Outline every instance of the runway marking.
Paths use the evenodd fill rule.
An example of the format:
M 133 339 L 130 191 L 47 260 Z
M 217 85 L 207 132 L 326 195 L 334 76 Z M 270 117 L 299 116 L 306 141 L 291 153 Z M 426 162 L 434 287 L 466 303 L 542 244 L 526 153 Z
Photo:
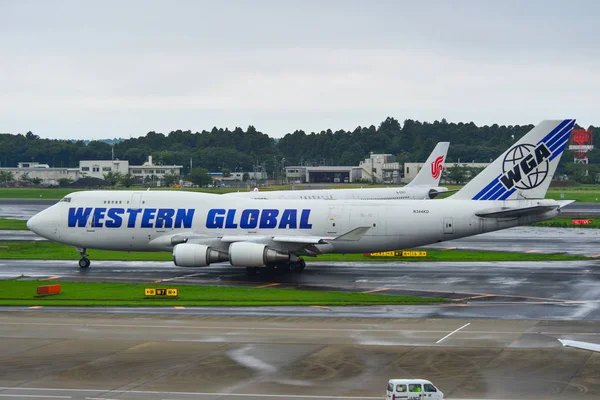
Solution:
M 330 307 L 325 306 L 321 306 L 315 305 L 317 306 L 311 306 L 311 308 L 323 309 L 327 310 L 331 310 Z
M 187 329 L 206 330 L 211 329 L 227 331 L 232 330 L 257 331 L 298 331 L 317 332 L 321 331 L 332 332 L 340 332 L 339 328 L 306 328 L 292 327 L 288 328 L 282 327 L 258 327 L 236 326 L 210 326 L 199 325 L 195 326 L 178 326 L 178 329 Z M 2 322 L 2 326 L 11 325 L 60 326 L 74 326 L 78 327 L 84 325 L 87 327 L 106 328 L 134 328 L 153 329 L 158 328 L 171 329 L 171 327 L 166 325 L 140 325 L 118 324 L 61 323 L 21 322 Z M 547 335 L 566 335 L 564 334 L 583 336 L 600 336 L 600 332 L 590 332 L 538 331 L 508 331 L 486 330 L 473 330 L 468 333 L 475 334 L 511 334 L 534 335 L 542 334 Z M 344 332 L 379 332 L 383 333 L 392 332 L 398 333 L 398 328 L 382 329 L 372 329 L 344 328 Z M 404 329 L 403 332 L 422 333 L 443 333 L 448 330 L 432 329 L 430 330 Z M 471 324 L 469 323 L 459 329 L 459 330 Z
M 175 309 L 185 309 L 185 307 L 183 306 L 174 306 Z
M 272 283 L 270 284 L 269 284 L 261 286 L 255 287 L 258 288 L 264 288 L 273 287 L 281 285 L 281 283 Z
M 365 291 L 361 293 L 374 293 L 384 291 L 390 290 L 391 289 L 387 288 L 383 287 L 385 288 L 381 288 Z
M 152 391 L 130 390 L 92 389 L 81 389 L 67 388 L 63 389 L 57 388 L 35 388 L 13 387 L 0 387 L 0 390 L 23 391 L 50 391 L 73 392 L 105 392 L 115 394 L 137 394 L 148 395 L 152 394 L 159 395 L 200 396 L 250 397 L 276 397 L 287 398 L 310 399 L 357 399 L 380 400 L 382 396 L 369 397 L 361 396 L 339 396 L 333 395 L 329 396 L 323 395 L 300 395 L 278 394 L 260 394 L 244 393 L 194 392 Z M 40 397 L 63 398 L 73 398 L 69 396 L 54 396 L 6 395 L 5 397 L 11 396 L 16 397 Z M 93 399 L 87 397 L 85 399 Z
M 465 328 L 471 324 L 469 323 L 466 324 L 459 328 L 447 335 L 442 338 L 435 343 L 438 344 L 455 333 Z
M 53 280 L 61 278 L 61 276 L 51 276 L 49 277 L 48 277 L 42 280 Z
M 32 306 L 27 308 L 31 309 L 40 309 L 44 307 L 42 306 Z
M 528 250 L 524 252 L 526 253 L 535 253 L 539 252 L 539 250 L 531 249 L 533 250 Z
M 84 399 L 89 400 L 118 400 L 116 399 L 102 398 L 96 397 L 87 397 Z
M 457 299 L 453 299 L 453 301 L 463 301 L 476 299 L 490 297 L 496 297 L 496 295 L 490 294 L 486 294 L 484 295 L 473 296 Z M 527 303 L 530 304 L 532 303 Z
M 28 395 L 8 394 L 0 394 L 0 397 L 4 397 L 15 398 L 15 397 L 22 398 L 43 398 L 62 399 L 72 399 L 72 397 L 70 396 L 66 396 L 46 395 Z
M 446 248 L 441 249 L 444 251 L 450 250 L 454 250 L 458 248 L 456 247 L 448 247 Z

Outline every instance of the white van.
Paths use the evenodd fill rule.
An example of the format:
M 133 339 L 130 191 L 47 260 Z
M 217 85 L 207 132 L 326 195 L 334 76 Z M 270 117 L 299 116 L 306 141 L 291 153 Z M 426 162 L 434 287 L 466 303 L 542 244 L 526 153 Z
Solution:
M 388 381 L 386 400 L 396 400 L 400 399 L 405 400 L 420 400 L 424 399 L 431 400 L 443 400 L 444 396 L 442 392 L 431 383 L 430 381 L 421 379 L 392 379 Z

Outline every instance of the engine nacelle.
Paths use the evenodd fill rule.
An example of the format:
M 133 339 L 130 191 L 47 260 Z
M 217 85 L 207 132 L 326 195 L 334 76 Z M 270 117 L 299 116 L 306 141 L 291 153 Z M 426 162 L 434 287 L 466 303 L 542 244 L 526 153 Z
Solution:
M 225 261 L 229 260 L 227 254 L 211 248 L 205 245 L 189 243 L 184 243 L 182 244 L 177 244 L 173 249 L 174 265 L 181 267 L 205 267 L 212 263 Z
M 275 264 L 279 262 L 284 262 L 289 261 L 290 257 L 289 253 L 283 253 L 269 248 L 263 244 L 248 242 L 234 242 L 229 247 L 229 260 L 232 266 L 249 267 L 261 267 L 270 264 Z

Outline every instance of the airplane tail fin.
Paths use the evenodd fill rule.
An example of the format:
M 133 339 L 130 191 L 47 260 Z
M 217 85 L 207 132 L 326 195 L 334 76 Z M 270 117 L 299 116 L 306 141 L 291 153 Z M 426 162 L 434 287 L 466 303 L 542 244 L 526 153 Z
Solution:
M 449 145 L 449 142 L 439 142 L 436 146 L 415 178 L 405 186 L 407 187 L 424 186 L 435 187 L 439 186 L 439 183 L 446 158 Z
M 543 199 L 550 184 L 575 123 L 575 119 L 567 119 L 563 120 L 544 120 L 537 125 L 520 140 L 513 145 L 491 164 L 454 195 L 452 199 L 493 200 L 533 199 Z

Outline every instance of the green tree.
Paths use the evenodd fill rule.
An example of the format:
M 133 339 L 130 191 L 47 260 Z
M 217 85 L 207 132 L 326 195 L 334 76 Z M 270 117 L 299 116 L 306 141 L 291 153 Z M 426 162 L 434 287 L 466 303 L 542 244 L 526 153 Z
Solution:
M 7 184 L 12 181 L 14 180 L 14 176 L 13 172 L 9 171 L 0 171 L 0 182 Z
M 445 170 L 446 174 L 445 175 L 446 179 L 450 181 L 455 184 L 459 185 L 465 183 L 468 177 L 468 167 L 464 165 L 457 165 L 455 166 L 449 167 Z
M 122 174 L 119 172 L 114 172 L 112 171 L 105 174 L 103 174 L 104 179 L 110 186 L 114 186 L 118 184 L 122 179 Z
M 20 176 L 20 180 L 24 182 L 30 182 L 31 180 L 30 175 L 29 177 L 29 172 L 25 172 Z
M 70 178 L 61 178 L 58 180 L 59 186 L 66 186 L 73 182 L 74 181 Z
M 203 187 L 208 185 L 212 183 L 212 178 L 209 174 L 207 169 L 199 167 L 192 169 L 191 173 L 189 174 L 188 179 L 189 180 L 196 185 Z
M 162 185 L 166 187 L 171 187 L 179 181 L 179 175 L 172 173 L 168 173 L 163 175 L 162 180 Z
M 32 178 L 31 177 L 30 182 L 36 185 L 38 185 L 42 183 L 42 179 L 38 177 L 34 177 L 36 178 Z
M 245 182 L 247 182 L 250 178 L 249 174 L 248 172 L 244 172 L 242 177 L 242 181 Z
M 120 183 L 124 186 L 128 188 L 135 184 L 136 178 L 135 180 L 135 176 L 132 175 L 128 173 L 128 174 L 122 176 Z
M 227 168 L 223 168 L 222 171 L 223 177 L 230 177 L 231 175 L 231 170 Z

